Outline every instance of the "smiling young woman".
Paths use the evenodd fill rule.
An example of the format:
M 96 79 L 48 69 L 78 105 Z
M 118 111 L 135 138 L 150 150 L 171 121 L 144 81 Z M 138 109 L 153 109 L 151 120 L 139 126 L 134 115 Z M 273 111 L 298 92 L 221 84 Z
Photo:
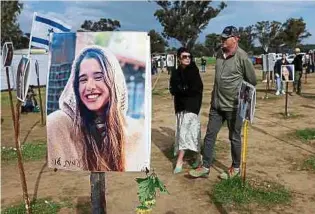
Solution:
M 144 162 L 141 158 L 134 158 L 142 148 L 146 148 L 138 142 L 144 142 L 143 139 L 139 139 L 140 134 L 129 128 L 140 126 L 133 120 L 126 116 L 128 101 L 127 89 L 124 75 L 119 63 L 115 56 L 107 50 L 97 46 L 92 46 L 84 49 L 79 53 L 73 63 L 70 77 L 60 97 L 59 102 L 60 110 L 54 112 L 48 115 L 47 120 L 48 150 L 48 163 L 50 167 L 74 170 L 105 171 L 130 171 L 137 170 L 138 165 Z

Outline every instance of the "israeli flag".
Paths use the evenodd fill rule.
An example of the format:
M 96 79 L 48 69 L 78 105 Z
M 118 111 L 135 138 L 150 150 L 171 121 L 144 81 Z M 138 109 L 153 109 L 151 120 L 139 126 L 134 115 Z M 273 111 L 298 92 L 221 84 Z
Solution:
M 48 50 L 49 46 L 49 34 L 55 32 L 55 33 L 66 32 L 70 32 L 72 27 L 63 22 L 55 18 L 50 17 L 42 15 L 40 15 L 35 12 L 33 18 L 32 28 L 30 38 L 30 45 L 29 49 L 32 47 L 44 48 L 44 49 Z

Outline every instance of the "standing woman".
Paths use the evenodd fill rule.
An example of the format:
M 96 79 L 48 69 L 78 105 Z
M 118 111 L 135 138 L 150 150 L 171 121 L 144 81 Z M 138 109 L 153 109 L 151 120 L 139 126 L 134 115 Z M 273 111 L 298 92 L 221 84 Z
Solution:
M 170 92 L 174 97 L 174 102 L 176 118 L 176 135 L 174 151 L 174 156 L 178 155 L 176 166 L 174 170 L 174 174 L 181 172 L 182 168 L 184 155 L 186 150 L 190 150 L 196 152 L 196 161 L 194 165 L 196 165 L 200 159 L 200 135 L 201 135 L 199 114 L 202 102 L 203 84 L 199 72 L 199 70 L 196 65 L 192 60 L 192 56 L 188 49 L 182 47 L 177 50 L 177 57 L 179 61 L 179 65 L 177 69 L 173 71 L 173 73 L 170 79 Z
M 287 60 L 286 59 L 286 54 L 284 53 L 282 53 L 282 58 L 278 60 L 275 64 L 274 68 L 276 79 L 276 85 L 277 89 L 276 94 L 277 96 L 281 94 L 285 94 L 284 86 L 281 80 L 282 79 L 281 76 L 281 71 L 282 65 L 286 65 L 289 64 Z
M 138 153 L 143 146 L 139 144 L 139 133 L 133 132 L 134 129 L 127 128 L 130 126 L 138 127 L 136 124 L 129 124 L 133 120 L 126 119 L 126 114 L 128 105 L 126 84 L 123 72 L 117 59 L 111 52 L 98 46 L 91 46 L 80 51 L 73 63 L 70 77 L 65 88 L 60 97 L 59 102 L 60 109 L 48 115 L 47 124 L 48 146 L 48 165 L 51 167 L 74 170 L 105 171 L 121 171 L 136 170 L 143 162 L 141 156 L 139 160 L 135 158 Z

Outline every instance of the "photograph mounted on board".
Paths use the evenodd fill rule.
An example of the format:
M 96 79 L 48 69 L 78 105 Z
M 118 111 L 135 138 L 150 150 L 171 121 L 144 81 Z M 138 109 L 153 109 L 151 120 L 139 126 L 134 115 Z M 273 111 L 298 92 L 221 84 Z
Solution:
M 175 56 L 172 54 L 168 54 L 167 57 L 167 66 L 170 67 L 174 67 L 175 65 Z
M 282 82 L 294 82 L 294 71 L 295 73 L 294 65 L 282 65 L 281 68 L 281 75 L 282 79 L 281 77 Z
M 14 49 L 13 48 L 13 43 L 11 42 L 7 42 L 5 43 L 4 43 L 2 51 L 2 66 L 5 67 L 11 66 L 12 62 Z
M 253 121 L 255 111 L 256 99 L 256 90 L 254 86 L 247 82 L 243 81 L 239 92 L 239 105 L 238 110 L 240 117 L 244 120 L 248 120 L 251 124 Z
M 17 99 L 20 100 L 22 102 L 24 102 L 27 95 L 28 90 L 29 86 L 30 65 L 31 65 L 30 59 L 27 58 L 23 56 L 20 61 L 17 70 L 16 77 L 16 81 Z
M 150 43 L 146 33 L 138 32 L 78 32 L 65 39 L 69 33 L 52 33 L 51 38 L 52 43 L 49 53 L 50 58 L 49 80 L 47 88 L 47 108 L 49 104 L 49 98 L 54 99 L 47 115 L 48 157 L 48 167 L 69 170 L 104 171 L 141 171 L 150 167 L 150 156 L 151 138 L 150 134 L 151 114 L 151 86 L 149 61 L 150 57 Z M 68 40 L 71 49 L 58 40 Z M 54 73 L 58 66 L 66 66 L 58 69 L 63 73 Z M 56 93 L 55 88 L 61 89 L 60 94 Z M 64 80 L 58 83 L 58 77 Z

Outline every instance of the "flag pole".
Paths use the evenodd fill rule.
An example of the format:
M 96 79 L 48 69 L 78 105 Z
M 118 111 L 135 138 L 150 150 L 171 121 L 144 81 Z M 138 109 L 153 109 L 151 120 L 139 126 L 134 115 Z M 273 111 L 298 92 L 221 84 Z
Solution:
M 40 109 L 41 113 L 41 125 L 44 125 L 44 121 L 43 110 L 42 100 L 40 88 L 39 70 L 39 67 L 37 59 L 35 62 L 35 69 L 37 77 L 38 92 L 39 94 Z
M 34 12 L 33 17 L 31 30 L 29 43 L 28 54 L 28 58 L 30 58 L 31 52 L 32 37 L 32 33 L 33 31 L 35 18 L 37 14 L 38 13 Z

